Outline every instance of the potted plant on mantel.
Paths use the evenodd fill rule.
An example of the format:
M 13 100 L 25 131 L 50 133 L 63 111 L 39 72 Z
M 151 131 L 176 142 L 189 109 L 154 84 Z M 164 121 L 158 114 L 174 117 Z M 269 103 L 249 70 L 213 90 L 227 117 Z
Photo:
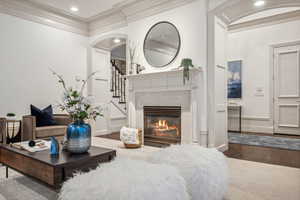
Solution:
M 54 75 L 58 78 L 58 82 L 62 85 L 64 91 L 63 96 L 62 102 L 58 105 L 61 110 L 65 111 L 69 114 L 73 121 L 67 128 L 67 133 L 66 150 L 72 153 L 83 153 L 88 151 L 91 145 L 91 126 L 86 121 L 91 119 L 96 120 L 97 117 L 102 117 L 102 108 L 99 106 L 94 106 L 91 95 L 86 97 L 83 93 L 88 80 L 94 76 L 96 72 L 90 74 L 86 80 L 75 79 L 77 82 L 81 82 L 81 87 L 78 89 L 71 87 L 67 87 L 65 82 L 61 75 L 57 74 L 56 72 L 52 71 Z
M 7 116 L 7 119 L 11 120 L 15 120 L 16 118 L 16 114 L 14 113 L 9 112 L 11 113 L 7 113 L 6 118 Z

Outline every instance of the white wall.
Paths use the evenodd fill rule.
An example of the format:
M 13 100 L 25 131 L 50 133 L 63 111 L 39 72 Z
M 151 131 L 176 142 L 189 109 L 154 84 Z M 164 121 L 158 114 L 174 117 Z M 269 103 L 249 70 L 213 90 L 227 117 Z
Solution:
M 181 59 L 187 57 L 192 58 L 195 65 L 205 67 L 206 65 L 206 7 L 206 2 L 202 0 L 199 0 L 194 2 L 181 7 L 180 7 L 138 21 L 130 23 L 128 26 L 128 38 L 134 42 L 137 46 L 137 55 L 138 57 L 137 62 L 141 64 L 146 67 L 146 73 L 154 71 L 169 70 L 177 67 L 181 64 Z M 173 63 L 162 69 L 158 69 L 153 67 L 149 65 L 144 57 L 143 52 L 143 45 L 145 37 L 147 33 L 152 26 L 159 21 L 168 21 L 174 24 L 177 28 L 179 32 L 181 39 L 181 48 L 179 53 L 177 57 Z
M 62 74 L 69 84 L 74 83 L 76 74 L 82 78 L 86 77 L 87 62 L 86 57 L 86 50 L 88 38 L 46 26 L 24 20 L 4 14 L 0 14 L 0 24 L 1 24 L 0 39 L 0 116 L 6 115 L 7 112 L 15 112 L 20 117 L 25 114 L 29 113 L 29 105 L 33 104 L 39 107 L 44 107 L 50 104 L 54 104 L 60 99 L 62 90 L 58 86 L 57 81 L 48 68 L 52 68 L 58 73 Z
M 206 67 L 207 63 L 206 38 L 207 29 L 206 24 L 206 18 L 207 8 L 206 1 L 199 0 L 181 7 L 176 8 L 172 10 L 149 17 L 145 19 L 128 24 L 128 38 L 133 41 L 138 45 L 137 47 L 138 63 L 142 64 L 146 69 L 144 73 L 156 71 L 170 70 L 179 66 L 182 58 L 192 58 L 195 66 L 200 66 L 204 68 L 202 82 L 198 84 L 203 93 L 199 94 L 201 101 L 200 113 L 201 117 L 200 126 L 200 133 L 207 133 L 206 100 Z M 171 64 L 166 67 L 157 69 L 149 65 L 143 55 L 143 44 L 145 36 L 150 28 L 159 21 L 168 21 L 174 24 L 178 29 L 181 39 L 181 49 L 176 59 Z
M 143 19 L 129 23 L 128 26 L 95 36 L 89 39 L 91 44 L 95 44 L 95 42 L 110 36 L 110 35 L 123 34 L 127 34 L 128 40 L 134 42 L 137 46 L 137 54 L 138 58 L 136 61 L 146 67 L 145 73 L 156 71 L 170 70 L 179 66 L 183 57 L 192 58 L 195 66 L 200 66 L 204 68 L 204 71 L 199 86 L 202 92 L 200 95 L 201 103 L 200 102 L 201 108 L 200 108 L 201 116 L 200 125 L 202 133 L 207 133 L 207 119 L 206 115 L 207 111 L 206 100 L 206 76 L 207 54 L 206 48 L 207 44 L 206 38 L 207 32 L 206 21 L 207 8 L 206 1 L 198 0 L 189 4 Z M 176 60 L 166 67 L 157 69 L 149 65 L 145 59 L 143 53 L 143 45 L 144 39 L 149 29 L 155 24 L 161 21 L 169 21 L 175 25 L 179 31 L 181 38 L 181 48 Z
M 271 100 L 270 87 L 270 63 L 271 59 L 270 54 L 270 45 L 300 40 L 300 21 L 292 21 L 285 23 L 269 26 L 242 31 L 229 34 L 229 48 L 228 55 L 229 61 L 236 60 L 243 60 L 242 75 L 242 79 L 243 91 L 241 103 L 243 104 L 243 114 L 244 118 L 243 127 L 244 131 L 262 132 L 273 133 L 273 127 L 270 104 Z M 263 88 L 263 94 L 257 94 L 257 89 Z

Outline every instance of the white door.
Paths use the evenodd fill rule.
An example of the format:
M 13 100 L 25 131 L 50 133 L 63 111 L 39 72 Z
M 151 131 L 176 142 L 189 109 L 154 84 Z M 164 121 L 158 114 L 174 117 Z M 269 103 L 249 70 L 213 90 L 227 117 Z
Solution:
M 92 56 L 92 70 L 90 71 L 94 72 L 97 71 L 97 73 L 93 79 L 91 83 L 92 89 L 91 87 L 92 94 L 94 97 L 95 101 L 95 105 L 99 105 L 103 107 L 103 111 L 104 117 L 102 118 L 97 119 L 95 123 L 91 125 L 93 125 L 93 134 L 96 135 L 100 135 L 108 133 L 110 129 L 110 121 L 109 123 L 110 116 L 110 112 L 109 105 L 111 98 L 109 79 L 110 79 L 110 52 L 94 48 L 93 47 L 91 58 Z
M 295 46 L 282 47 L 274 49 L 274 132 L 276 133 L 285 134 L 300 135 L 300 44 Z
M 226 150 L 228 145 L 227 120 L 227 78 L 228 74 L 227 69 L 227 57 L 226 53 L 227 45 L 227 27 L 222 21 L 215 17 L 215 52 L 214 87 L 215 104 L 214 123 L 215 138 L 214 143 L 215 147 L 217 147 L 221 150 Z

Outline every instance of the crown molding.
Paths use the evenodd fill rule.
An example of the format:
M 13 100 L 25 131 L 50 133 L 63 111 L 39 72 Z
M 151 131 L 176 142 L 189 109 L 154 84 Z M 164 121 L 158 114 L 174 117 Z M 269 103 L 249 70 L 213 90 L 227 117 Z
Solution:
M 82 22 L 86 22 L 89 20 L 86 18 L 84 18 L 74 14 L 70 12 L 65 11 L 65 10 L 50 6 L 40 3 L 40 1 L 38 0 L 17 0 L 20 1 L 25 2 L 26 4 L 39 9 L 47 11 L 51 13 L 53 13 L 64 17 L 67 18 L 73 19 L 73 20 Z
M 113 30 L 114 29 L 127 26 L 129 22 L 136 21 L 174 8 L 179 7 L 194 1 L 196 0 L 125 0 L 112 8 L 95 16 L 88 18 L 82 18 L 57 8 L 49 7 L 39 3 L 34 0 L 0 0 L 0 12 L 27 20 L 50 26 L 59 29 L 86 36 L 91 36 Z
M 182 6 L 183 6 L 196 0 L 153 0 L 150 5 L 145 3 L 150 1 L 139 1 L 135 4 L 129 7 L 125 7 L 122 11 L 127 17 L 127 21 L 130 22 L 136 21 L 146 17 L 152 16 L 159 13 L 176 8 Z
M 298 11 L 294 11 L 286 13 L 275 15 L 258 19 L 245 22 L 228 26 L 228 30 L 232 33 L 261 27 L 273 25 L 287 22 L 296 20 L 300 20 L 300 10 L 296 10 Z
M 63 30 L 87 36 L 88 34 L 88 28 L 87 24 L 76 20 L 59 15 L 42 9 L 40 9 L 30 4 L 29 5 L 27 1 L 13 0 L 0 0 L 0 12 L 27 20 L 35 22 L 46 25 Z
M 113 30 L 113 29 L 120 28 L 127 26 L 131 22 L 137 21 L 144 18 L 169 10 L 185 5 L 196 0 L 150 0 L 152 1 L 146 0 L 138 0 L 122 6 L 110 12 L 106 13 L 106 15 L 97 16 L 97 18 L 94 18 L 89 24 L 89 30 L 91 36 L 97 34 Z

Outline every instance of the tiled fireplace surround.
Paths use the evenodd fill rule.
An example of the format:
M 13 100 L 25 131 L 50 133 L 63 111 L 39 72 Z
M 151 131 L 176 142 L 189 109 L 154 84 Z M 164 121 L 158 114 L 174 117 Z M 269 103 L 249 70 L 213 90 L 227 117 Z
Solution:
M 146 73 L 148 74 L 131 75 L 127 76 L 129 85 L 128 106 L 129 106 L 128 115 L 129 125 L 130 127 L 139 128 L 143 130 L 144 126 L 144 106 L 181 106 L 181 143 L 185 144 L 196 143 L 203 143 L 199 140 L 207 139 L 200 135 L 200 116 L 201 100 L 200 98 L 203 92 L 199 85 L 201 85 L 202 77 L 201 78 L 202 71 L 199 69 L 192 69 L 190 72 L 190 80 L 183 85 L 183 74 L 182 70 L 177 70 L 162 72 Z

